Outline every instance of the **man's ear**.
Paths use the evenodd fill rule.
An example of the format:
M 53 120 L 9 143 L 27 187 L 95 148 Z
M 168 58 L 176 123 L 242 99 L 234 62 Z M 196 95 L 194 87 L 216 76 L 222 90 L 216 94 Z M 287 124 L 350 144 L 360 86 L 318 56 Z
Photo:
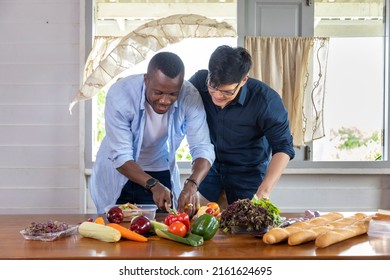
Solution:
M 242 81 L 242 86 L 245 85 L 245 84 L 249 78 L 249 76 L 248 75 L 244 77 Z

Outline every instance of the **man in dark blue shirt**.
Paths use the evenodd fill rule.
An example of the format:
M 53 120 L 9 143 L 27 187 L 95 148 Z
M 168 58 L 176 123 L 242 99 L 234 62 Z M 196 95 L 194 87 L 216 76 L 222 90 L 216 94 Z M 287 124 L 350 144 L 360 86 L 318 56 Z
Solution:
M 212 144 L 214 144 L 216 159 L 206 178 L 199 187 L 200 194 L 209 201 L 217 202 L 221 194 L 225 191 L 228 205 L 239 199 L 247 198 L 251 199 L 255 194 L 260 198 L 269 198 L 274 187 L 277 183 L 289 161 L 294 157 L 293 141 L 289 125 L 288 114 L 278 93 L 262 82 L 247 76 L 252 66 L 252 60 L 250 54 L 242 47 L 233 48 L 228 46 L 220 46 L 212 54 L 209 61 L 208 70 L 200 70 L 191 77 L 190 81 L 199 91 L 205 106 Z

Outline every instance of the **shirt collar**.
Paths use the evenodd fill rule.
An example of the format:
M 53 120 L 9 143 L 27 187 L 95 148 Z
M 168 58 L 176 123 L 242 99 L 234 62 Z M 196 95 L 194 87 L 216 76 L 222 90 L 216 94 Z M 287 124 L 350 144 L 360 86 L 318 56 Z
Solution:
M 234 104 L 238 103 L 239 104 L 242 106 L 244 105 L 246 99 L 247 93 L 247 89 L 246 82 L 241 88 L 238 94 L 238 96 L 236 96 L 236 98 L 230 103 Z

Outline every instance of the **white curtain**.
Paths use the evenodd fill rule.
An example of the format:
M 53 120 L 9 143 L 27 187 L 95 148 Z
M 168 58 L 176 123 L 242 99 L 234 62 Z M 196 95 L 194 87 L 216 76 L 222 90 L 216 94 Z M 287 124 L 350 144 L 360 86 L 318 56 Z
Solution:
M 85 72 L 83 84 L 72 100 L 69 107 L 70 113 L 72 108 L 78 101 L 90 99 L 97 94 L 99 90 L 116 79 L 121 73 L 143 61 L 149 56 L 169 45 L 179 42 L 187 38 L 200 38 L 237 37 L 236 30 L 231 26 L 225 22 L 220 22 L 203 16 L 192 14 L 178 14 L 145 23 L 122 38 L 108 37 L 101 37 L 95 40 L 93 49 L 90 53 L 85 68 Z
M 246 36 L 244 42 L 244 46 L 249 52 L 253 59 L 253 67 L 250 73 L 250 76 L 260 80 L 269 85 L 279 93 L 288 111 L 290 124 L 295 146 L 302 146 L 306 143 L 320 138 L 324 136 L 323 109 L 325 90 L 326 72 L 329 38 L 309 37 L 264 37 Z

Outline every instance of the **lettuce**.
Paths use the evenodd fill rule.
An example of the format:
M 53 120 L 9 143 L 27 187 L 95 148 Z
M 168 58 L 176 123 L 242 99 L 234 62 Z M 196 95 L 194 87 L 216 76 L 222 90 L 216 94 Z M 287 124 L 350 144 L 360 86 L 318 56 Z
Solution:
M 273 226 L 276 227 L 280 225 L 283 221 L 282 217 L 278 214 L 280 214 L 280 209 L 269 200 L 270 199 L 265 198 L 259 199 L 256 194 L 255 194 L 251 201 L 252 204 L 256 206 L 259 206 L 268 210 L 268 216 L 272 219 L 273 223 Z

